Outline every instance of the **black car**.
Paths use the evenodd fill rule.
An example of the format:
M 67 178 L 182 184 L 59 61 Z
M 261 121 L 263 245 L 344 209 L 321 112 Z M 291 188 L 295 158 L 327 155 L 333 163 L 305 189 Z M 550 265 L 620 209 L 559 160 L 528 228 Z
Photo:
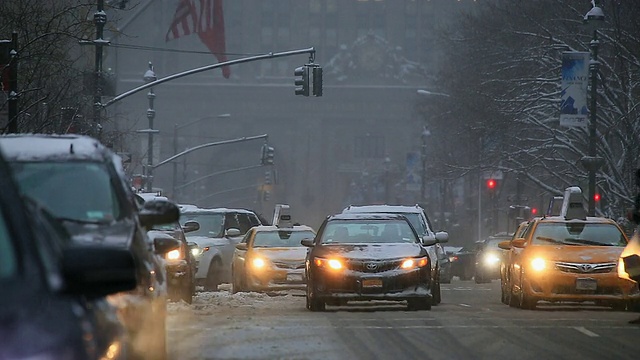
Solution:
M 451 276 L 457 276 L 461 280 L 470 280 L 473 278 L 475 271 L 475 253 L 474 249 L 465 247 L 445 247 L 445 250 L 448 255 L 451 269 Z
M 117 310 L 104 299 L 106 295 L 136 288 L 136 270 L 133 256 L 128 250 L 90 246 L 77 247 L 69 244 L 70 238 L 53 218 L 37 203 L 20 197 L 2 157 L 0 160 L 0 254 L 0 320 L 0 359 L 124 359 L 126 355 L 126 332 L 117 318 Z
M 326 218 L 314 239 L 302 239 L 302 244 L 310 248 L 306 258 L 306 307 L 312 311 L 323 311 L 326 305 L 342 305 L 348 301 L 385 300 L 407 301 L 409 310 L 430 310 L 432 302 L 430 264 L 430 259 L 424 242 L 435 242 L 435 239 L 424 240 L 420 238 L 411 224 L 404 215 L 364 213 L 344 213 Z
M 158 239 L 151 243 L 146 232 L 155 224 L 164 224 L 178 221 L 180 211 L 175 204 L 167 201 L 156 200 L 145 202 L 144 207 L 139 208 L 134 194 L 126 179 L 120 158 L 108 148 L 95 139 L 86 136 L 70 135 L 15 134 L 0 136 L 0 147 L 6 158 L 21 193 L 42 205 L 62 224 L 76 245 L 126 249 L 135 257 L 137 276 L 137 286 L 135 290 L 112 295 L 107 298 L 119 311 L 119 317 L 128 330 L 130 355 L 145 358 L 166 359 L 166 327 L 167 279 L 163 257 L 166 253 L 179 247 L 179 242 L 174 239 Z
M 476 243 L 475 270 L 474 279 L 477 284 L 490 282 L 494 279 L 500 279 L 501 263 L 502 265 L 504 251 L 497 246 L 501 242 L 511 240 L 512 235 L 504 234 L 496 234 Z

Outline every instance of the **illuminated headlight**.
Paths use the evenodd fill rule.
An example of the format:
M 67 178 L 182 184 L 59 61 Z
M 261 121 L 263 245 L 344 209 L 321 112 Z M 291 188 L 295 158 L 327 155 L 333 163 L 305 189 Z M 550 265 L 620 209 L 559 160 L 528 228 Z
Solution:
M 257 269 L 261 269 L 265 267 L 267 264 L 266 260 L 265 260 L 261 258 L 254 258 L 252 261 L 252 263 L 253 267 Z
M 337 259 L 332 259 L 316 258 L 315 261 L 315 265 L 319 267 L 327 267 L 334 270 L 339 270 L 343 268 L 343 265 L 341 261 Z
M 198 247 L 195 247 L 191 249 L 191 251 L 192 255 L 197 257 L 198 256 L 202 254 L 202 249 Z
M 418 267 L 423 267 L 427 265 L 428 264 L 428 260 L 425 256 L 424 258 L 408 259 L 404 260 L 401 265 L 402 270 L 403 269 L 412 269 Z
M 166 259 L 169 260 L 177 260 L 181 258 L 181 254 L 180 250 L 177 249 L 169 251 L 166 255 Z
M 618 277 L 621 277 L 619 278 L 630 280 L 630 277 L 628 273 L 626 272 L 624 262 L 620 259 L 618 262 L 618 269 L 617 267 L 618 273 Z
M 536 258 L 531 261 L 531 266 L 533 270 L 537 271 L 541 271 L 545 269 L 546 267 L 546 262 L 544 259 L 540 258 Z
M 493 254 L 487 254 L 484 258 L 484 263 L 487 265 L 493 265 L 499 262 L 500 262 L 500 259 L 497 255 Z

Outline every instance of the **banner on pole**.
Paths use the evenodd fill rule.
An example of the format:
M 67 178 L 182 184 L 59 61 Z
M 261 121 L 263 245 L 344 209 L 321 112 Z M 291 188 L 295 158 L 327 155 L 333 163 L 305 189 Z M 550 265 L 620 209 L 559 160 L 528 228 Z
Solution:
M 562 57 L 562 73 L 561 96 L 560 121 L 560 126 L 571 127 L 587 127 L 588 123 L 587 89 L 589 76 L 589 52 L 563 52 Z

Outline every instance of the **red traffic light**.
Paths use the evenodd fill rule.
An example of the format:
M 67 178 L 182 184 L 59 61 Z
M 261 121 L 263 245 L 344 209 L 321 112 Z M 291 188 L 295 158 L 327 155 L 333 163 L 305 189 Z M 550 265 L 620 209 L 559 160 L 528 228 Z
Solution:
M 595 193 L 597 194 L 594 194 L 594 200 L 595 202 L 599 202 L 601 199 L 601 195 L 599 193 Z
M 538 210 L 536 209 L 538 208 L 531 208 L 531 215 L 533 216 L 537 215 Z
M 494 179 L 488 179 L 486 184 L 488 189 L 492 190 L 496 188 L 497 185 L 497 181 Z

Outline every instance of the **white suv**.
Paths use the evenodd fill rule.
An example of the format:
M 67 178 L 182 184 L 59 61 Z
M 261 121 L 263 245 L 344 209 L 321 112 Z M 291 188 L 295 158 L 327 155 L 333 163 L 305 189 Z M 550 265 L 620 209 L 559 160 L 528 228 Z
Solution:
M 433 231 L 430 221 L 424 209 L 418 205 L 411 206 L 399 205 L 371 205 L 355 206 L 351 205 L 344 209 L 342 213 L 378 213 L 401 214 L 405 216 L 413 226 L 419 235 L 424 238 L 437 240 L 435 244 L 426 247 L 431 261 L 431 265 L 433 300 L 433 305 L 438 305 L 441 301 L 440 278 L 440 261 L 446 254 L 441 244 L 448 241 L 448 233 L 443 231 L 437 232 Z

